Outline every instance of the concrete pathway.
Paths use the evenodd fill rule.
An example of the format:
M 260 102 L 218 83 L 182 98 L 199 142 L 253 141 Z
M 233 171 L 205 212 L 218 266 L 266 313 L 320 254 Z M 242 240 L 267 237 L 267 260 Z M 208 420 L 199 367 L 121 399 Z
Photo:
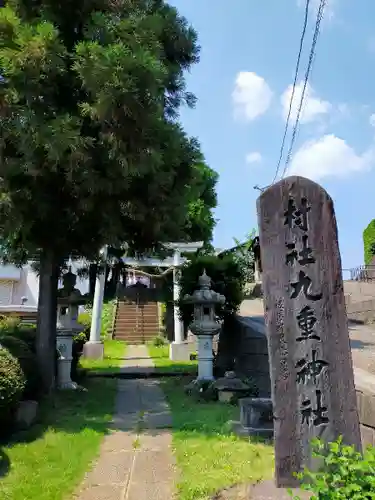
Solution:
M 113 419 L 111 432 L 103 441 L 99 458 L 85 478 L 79 493 L 74 497 L 78 500 L 172 500 L 174 496 L 174 486 L 177 474 L 171 443 L 171 433 L 166 429 L 172 426 L 171 415 L 158 381 L 147 379 L 141 380 L 119 380 L 115 414 Z M 141 346 L 128 346 L 124 366 L 144 371 L 145 367 L 152 369 L 153 363 L 149 357 L 147 347 Z

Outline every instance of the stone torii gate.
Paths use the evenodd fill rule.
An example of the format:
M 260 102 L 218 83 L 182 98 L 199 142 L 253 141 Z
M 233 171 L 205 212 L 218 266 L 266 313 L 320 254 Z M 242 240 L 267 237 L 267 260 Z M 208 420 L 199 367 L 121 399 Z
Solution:
M 179 316 L 179 309 L 176 303 L 180 297 L 180 290 L 178 272 L 178 268 L 188 260 L 180 255 L 185 252 L 194 252 L 203 247 L 203 242 L 193 242 L 189 243 L 175 242 L 165 244 L 165 247 L 174 251 L 174 255 L 165 259 L 149 258 L 138 259 L 129 257 L 123 257 L 122 261 L 130 266 L 145 267 L 173 267 L 173 276 L 174 324 L 174 340 L 170 347 L 170 358 L 174 359 L 174 353 L 178 351 L 178 346 L 184 342 L 184 331 L 182 322 Z M 101 321 L 105 283 L 105 267 L 101 273 L 97 274 L 95 287 L 90 334 L 90 338 L 84 347 L 84 356 L 90 358 L 103 358 L 104 354 L 104 345 L 100 338 L 101 326 Z M 101 251 L 101 255 L 104 261 L 106 261 L 109 248 L 105 247 Z

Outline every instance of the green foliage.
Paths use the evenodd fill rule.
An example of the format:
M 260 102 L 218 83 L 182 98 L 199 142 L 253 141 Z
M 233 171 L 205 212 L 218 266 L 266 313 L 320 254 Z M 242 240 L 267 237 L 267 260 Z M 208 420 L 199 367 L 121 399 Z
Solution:
M 193 306 L 184 302 L 183 298 L 186 294 L 191 295 L 198 287 L 198 281 L 204 270 L 211 279 L 211 286 L 213 290 L 225 296 L 226 300 L 224 306 L 217 305 L 216 310 L 216 315 L 223 320 L 226 316 L 235 314 L 243 299 L 243 289 L 245 282 L 245 276 L 241 267 L 233 255 L 229 254 L 221 257 L 209 255 L 197 256 L 192 258 L 189 263 L 182 267 L 180 284 L 181 286 L 181 298 L 179 304 L 182 319 L 187 324 L 191 322 L 193 314 Z
M 200 380 L 194 380 L 185 387 L 185 393 L 193 398 L 197 402 L 203 402 L 218 401 L 218 392 L 215 387 L 214 382 L 210 381 Z
M 107 338 L 111 333 L 114 310 L 116 301 L 112 300 L 103 304 L 101 322 L 101 338 Z M 92 313 L 92 307 L 85 307 L 84 312 L 80 313 L 78 317 L 78 322 L 85 327 L 84 331 L 88 341 L 91 327 Z
M 371 261 L 375 254 L 375 220 L 374 218 L 365 229 L 363 233 L 364 251 L 364 261 L 366 265 L 370 265 Z
M 322 460 L 323 464 L 319 472 L 313 472 L 306 470 L 298 475 L 299 479 L 305 483 L 302 486 L 303 489 L 313 492 L 312 500 L 352 500 L 375 499 L 375 448 L 370 447 L 364 452 L 363 456 L 352 447 L 344 445 L 340 437 L 336 442 L 325 444 L 323 441 L 317 440 L 312 441 L 313 452 L 313 456 Z M 294 500 L 299 500 L 299 497 L 293 496 Z
M 212 231 L 202 226 L 204 221 L 212 225 L 205 207 L 192 208 L 197 197 L 205 198 L 205 184 L 214 187 L 214 174 L 202 166 L 204 161 L 199 143 L 185 133 L 177 119 L 180 105 L 194 105 L 195 97 L 186 90 L 184 74 L 198 60 L 199 52 L 196 33 L 176 9 L 162 0 L 120 0 L 113 3 L 81 0 L 62 6 L 61 2 L 13 0 L 0 10 L 0 161 L 2 168 L 0 191 L 0 238 L 4 243 L 7 258 L 23 262 L 28 255 L 36 255 L 40 262 L 41 275 L 54 291 L 57 286 L 57 270 L 70 255 L 95 259 L 100 248 L 109 243 L 117 248 L 125 240 L 131 248 L 141 252 L 156 247 L 162 241 L 177 241 L 185 237 L 186 211 L 190 208 L 207 236 Z M 43 382 L 47 389 L 52 386 L 52 342 L 48 342 L 53 327 L 51 311 L 55 310 L 54 293 L 40 294 L 42 303 L 38 333 L 38 360 L 43 369 Z M 206 198 L 209 207 L 216 203 L 212 194 Z M 197 179 L 198 187 L 191 191 Z
M 36 359 L 35 353 L 33 353 L 27 344 L 22 340 L 13 336 L 0 336 L 0 345 L 11 353 L 18 361 L 23 372 L 26 383 L 23 398 L 26 399 L 37 399 L 40 391 L 41 381 Z
M 151 345 L 155 346 L 156 347 L 160 347 L 166 345 L 167 343 L 166 339 L 162 336 L 160 335 L 156 335 L 151 341 Z
M 217 205 L 216 185 L 218 180 L 218 174 L 203 162 L 198 163 L 194 166 L 196 173 L 195 178 L 195 182 L 189 186 L 189 200 L 184 231 L 186 235 L 185 241 L 203 241 L 207 247 L 212 239 L 213 230 L 216 224 L 212 211 Z
M 240 265 L 245 278 L 244 278 L 246 283 L 250 283 L 254 281 L 254 256 L 252 248 L 253 242 L 256 235 L 255 228 L 247 236 L 244 242 L 241 242 L 235 238 L 234 238 L 236 245 L 233 253 L 234 257 Z
M 30 350 L 35 353 L 36 330 L 36 326 L 32 324 L 21 323 L 20 318 L 16 317 L 3 317 L 0 322 L 0 338 L 6 336 L 11 336 L 21 340 L 26 343 Z
M 193 105 L 196 98 L 186 90 L 184 74 L 198 59 L 197 35 L 175 8 L 160 0 L 130 0 L 108 3 L 78 0 L 72 9 L 61 9 L 59 4 L 43 0 L 32 3 L 16 0 L 0 10 L 0 62 L 3 81 L 0 90 L 1 113 L 4 119 L 0 121 L 0 157 L 4 167 L 0 202 L 2 234 L 11 248 L 35 252 L 41 249 L 51 251 L 60 259 L 72 254 L 93 256 L 104 243 L 120 244 L 124 240 L 137 249 L 149 248 L 161 241 L 175 239 L 184 234 L 187 207 L 204 198 L 210 208 L 216 205 L 215 191 L 216 174 L 205 165 L 198 141 L 187 136 L 176 120 L 181 104 Z M 197 212 L 200 220 L 208 215 L 201 206 Z
M 5 426 L 10 423 L 13 414 L 22 397 L 26 384 L 25 377 L 19 362 L 6 348 L 0 348 L 0 432 L 6 431 Z

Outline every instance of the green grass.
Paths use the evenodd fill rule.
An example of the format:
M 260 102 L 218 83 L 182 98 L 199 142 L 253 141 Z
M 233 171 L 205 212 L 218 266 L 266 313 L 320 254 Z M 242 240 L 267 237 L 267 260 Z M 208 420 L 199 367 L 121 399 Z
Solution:
M 99 372 L 114 372 L 119 371 L 120 366 L 123 364 L 126 350 L 126 343 L 122 341 L 116 340 L 104 340 L 104 358 L 100 360 L 96 360 L 88 359 L 81 357 L 80 361 L 80 365 L 82 368 Z
M 149 354 L 153 361 L 156 369 L 160 372 L 186 372 L 194 374 L 197 370 L 197 361 L 177 362 L 171 361 L 169 358 L 169 345 L 155 347 L 149 343 L 148 348 Z
M 179 500 L 207 500 L 217 491 L 237 483 L 250 482 L 256 482 L 263 478 L 271 478 L 273 471 L 273 447 L 268 444 L 237 437 L 231 433 L 228 420 L 239 420 L 239 407 L 217 402 L 213 403 L 198 403 L 183 393 L 183 387 L 187 382 L 182 378 L 163 380 L 162 386 L 170 405 L 173 416 L 173 444 L 180 473 L 179 492 Z
M 102 438 L 106 435 L 113 412 L 116 390 L 116 381 L 111 379 L 89 379 L 84 383 L 89 392 L 73 391 L 59 392 L 41 405 L 41 422 L 17 437 L 17 441 L 0 448 L 0 500 L 59 500 L 70 498 L 74 490 L 80 483 L 91 462 L 97 456 Z

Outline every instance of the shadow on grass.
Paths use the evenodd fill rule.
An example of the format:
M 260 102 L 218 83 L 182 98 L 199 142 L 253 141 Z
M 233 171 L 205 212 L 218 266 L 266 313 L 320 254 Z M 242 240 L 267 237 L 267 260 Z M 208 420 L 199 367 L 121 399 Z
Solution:
M 0 448 L 0 479 L 5 476 L 6 476 L 10 468 L 10 460 L 7 454 Z
M 87 446 L 96 447 L 88 441 L 90 435 L 93 441 L 100 441 L 100 437 L 109 433 L 114 410 L 117 385 L 115 380 L 86 378 L 80 382 L 88 391 L 57 391 L 48 398 L 40 402 L 38 418 L 36 423 L 28 430 L 13 432 L 10 437 L 0 440 L 0 477 L 5 478 L 14 467 L 22 467 L 24 473 L 35 474 L 35 470 L 29 471 L 28 459 L 33 464 L 35 450 L 30 456 L 26 445 L 33 443 L 38 450 L 45 451 L 47 455 L 52 448 L 59 449 L 61 440 L 61 449 L 63 449 L 67 434 L 77 437 L 71 444 L 69 454 L 77 453 L 77 460 L 79 460 L 80 451 L 78 447 Z M 46 445 L 43 449 L 43 438 L 46 432 L 52 433 L 52 446 Z M 16 456 L 17 465 L 13 466 L 12 455 Z M 2 485 L 0 481 L 0 496 L 2 499 Z M 43 470 L 39 470 L 39 474 L 43 475 Z M 78 450 L 73 450 L 76 445 Z M 81 464 L 84 469 L 86 464 Z M 28 481 L 27 476 L 23 480 Z
M 238 404 L 221 403 L 217 401 L 211 402 L 198 401 L 193 397 L 188 396 L 184 392 L 184 388 L 192 379 L 192 377 L 177 377 L 173 379 L 164 379 L 161 386 L 166 396 L 172 412 L 173 418 L 173 429 L 177 431 L 198 433 L 207 437 L 227 436 L 234 435 L 230 421 L 239 421 L 240 412 Z M 269 444 L 271 440 L 260 437 L 254 437 L 250 438 L 252 443 L 262 443 Z
M 173 421 L 172 435 L 177 462 L 182 473 L 178 486 L 180 500 L 197 500 L 203 498 L 212 498 L 218 491 L 229 486 L 246 483 L 253 484 L 260 480 L 271 478 L 273 467 L 273 450 L 272 441 L 259 437 L 240 437 L 234 434 L 230 421 L 238 421 L 240 412 L 238 406 L 219 402 L 200 402 L 184 394 L 184 387 L 188 380 L 181 377 L 180 379 L 164 379 L 161 384 L 171 409 Z
M 197 376 L 198 370 L 198 365 L 195 363 L 184 362 L 182 363 L 174 362 L 169 364 L 164 364 L 157 366 L 139 366 L 105 367 L 94 367 L 84 368 L 83 370 L 88 377 L 102 377 L 122 379 L 141 379 L 153 377 L 153 378 L 168 377 L 190 376 L 192 377 Z

